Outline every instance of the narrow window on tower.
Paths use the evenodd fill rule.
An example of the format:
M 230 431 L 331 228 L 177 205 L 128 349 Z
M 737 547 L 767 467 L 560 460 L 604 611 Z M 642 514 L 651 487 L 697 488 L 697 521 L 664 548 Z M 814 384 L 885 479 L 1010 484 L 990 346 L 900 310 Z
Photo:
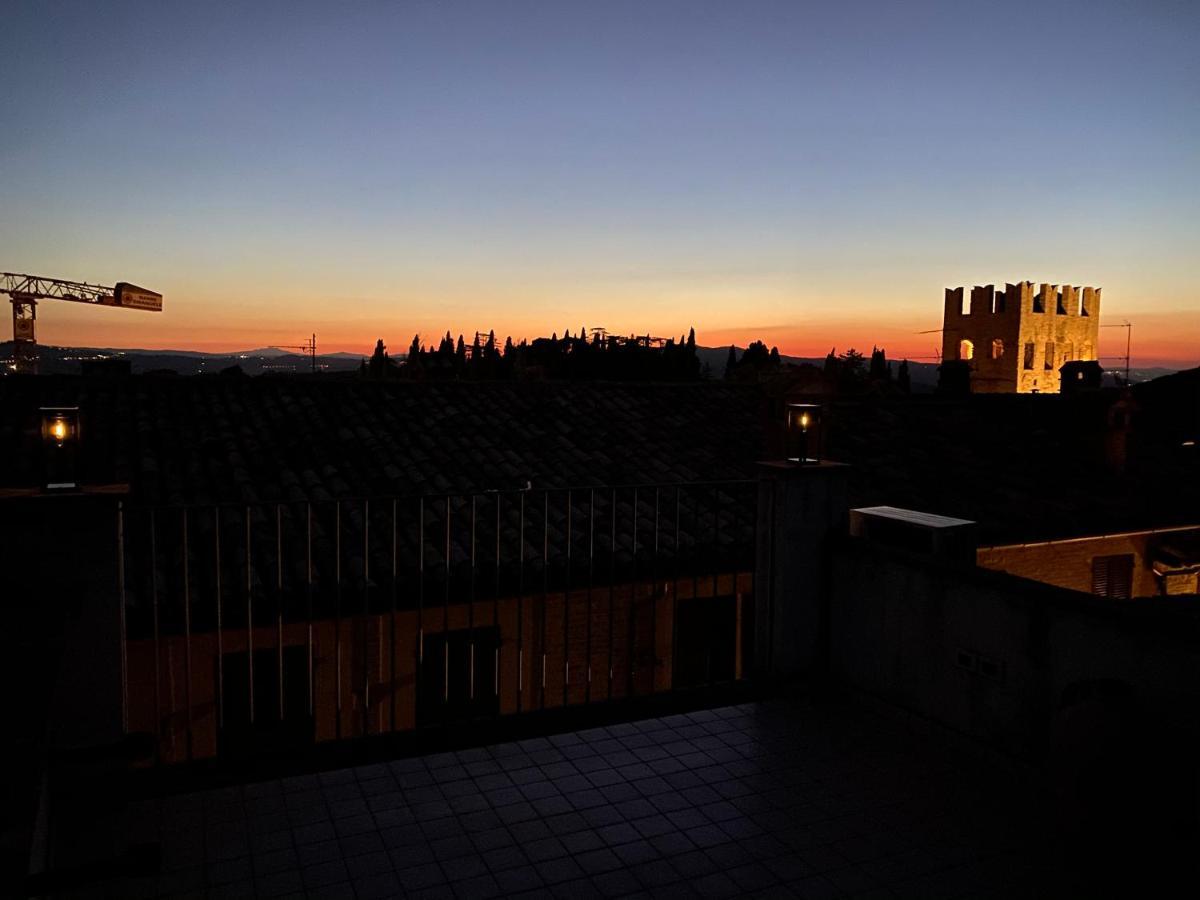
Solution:
M 991 350 L 991 358 L 994 360 L 1002 359 L 1004 352 L 1004 344 L 1002 339 L 997 338 L 992 341 Z
M 1056 346 L 1053 342 L 1047 342 L 1045 346 L 1044 365 L 1044 370 L 1051 371 L 1054 369 L 1054 365 Z
M 973 359 L 974 353 L 974 347 L 972 342 L 968 340 L 961 340 L 959 347 L 959 360 L 969 360 Z
M 1031 341 L 1024 344 L 1023 361 L 1023 368 L 1026 370 L 1032 370 L 1034 367 L 1034 361 L 1035 345 Z

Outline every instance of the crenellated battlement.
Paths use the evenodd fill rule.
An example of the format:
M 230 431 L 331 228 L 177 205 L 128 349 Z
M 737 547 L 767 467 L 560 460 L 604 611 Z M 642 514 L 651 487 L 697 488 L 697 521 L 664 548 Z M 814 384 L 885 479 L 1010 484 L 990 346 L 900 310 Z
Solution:
M 968 307 L 964 311 L 964 301 L 967 297 L 965 287 L 945 288 L 945 311 L 947 318 L 954 317 L 1004 314 L 1047 314 L 1051 315 L 1095 317 L 1099 315 L 1101 288 L 1043 283 L 1036 285 L 1030 281 L 1007 283 L 1003 291 L 997 291 L 994 284 L 971 287 Z
M 964 287 L 946 288 L 942 359 L 964 360 L 971 363 L 973 390 L 988 392 L 1057 392 L 1059 384 L 1059 368 L 1068 361 L 1094 360 L 1097 351 L 1101 288 L 1022 281 L 1005 284 L 1001 291 L 993 284 Z

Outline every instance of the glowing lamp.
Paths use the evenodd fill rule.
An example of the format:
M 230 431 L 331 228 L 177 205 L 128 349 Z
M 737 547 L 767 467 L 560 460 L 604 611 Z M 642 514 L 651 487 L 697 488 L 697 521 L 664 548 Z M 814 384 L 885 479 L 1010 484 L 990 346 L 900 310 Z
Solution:
M 44 453 L 45 487 L 49 490 L 71 489 L 77 486 L 77 469 L 76 450 L 79 440 L 80 432 L 78 407 L 45 407 L 40 410 Z
M 819 404 L 803 403 L 787 403 L 786 435 L 788 451 L 787 458 L 802 465 L 820 462 L 822 409 Z

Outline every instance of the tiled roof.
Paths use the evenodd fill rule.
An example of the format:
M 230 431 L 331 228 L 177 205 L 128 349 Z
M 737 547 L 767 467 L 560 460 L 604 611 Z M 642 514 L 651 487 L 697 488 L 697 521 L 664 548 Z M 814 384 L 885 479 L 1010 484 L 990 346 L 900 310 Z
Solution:
M 93 483 L 128 482 L 136 499 L 149 503 L 270 502 L 407 494 L 539 488 L 746 478 L 766 450 L 761 395 L 753 389 L 718 384 L 666 385 L 511 383 L 411 384 L 271 378 L 44 378 L 0 379 L 0 454 L 6 487 L 38 483 L 38 406 L 81 406 L 83 477 Z

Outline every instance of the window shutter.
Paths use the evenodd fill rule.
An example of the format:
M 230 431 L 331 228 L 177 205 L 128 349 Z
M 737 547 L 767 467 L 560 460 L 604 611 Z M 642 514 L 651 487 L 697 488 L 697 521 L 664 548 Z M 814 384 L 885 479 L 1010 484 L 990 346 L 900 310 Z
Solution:
M 1092 592 L 1097 595 L 1117 599 L 1130 599 L 1132 595 L 1133 554 L 1098 556 L 1093 558 L 1092 567 Z

